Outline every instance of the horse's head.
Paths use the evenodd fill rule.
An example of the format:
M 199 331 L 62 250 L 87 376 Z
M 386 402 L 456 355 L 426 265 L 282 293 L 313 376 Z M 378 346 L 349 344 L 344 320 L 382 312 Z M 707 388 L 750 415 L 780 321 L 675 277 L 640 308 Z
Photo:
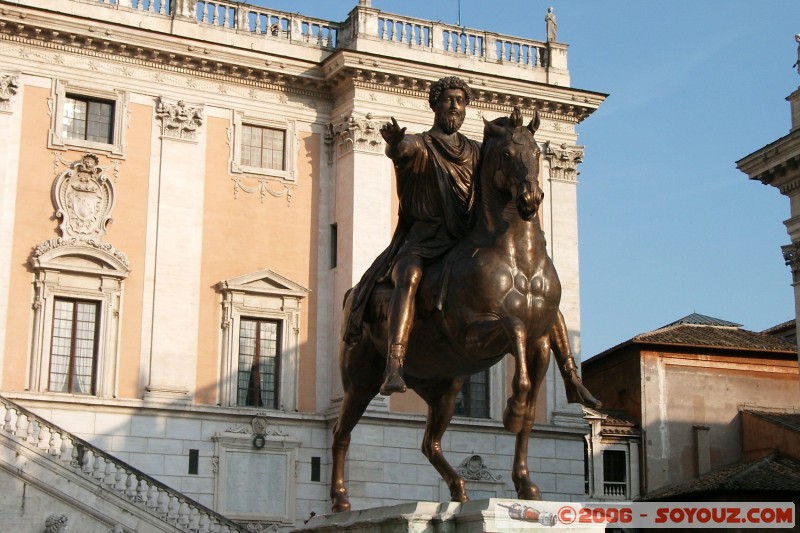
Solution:
M 515 201 L 519 215 L 525 220 L 531 220 L 535 215 L 545 195 L 538 184 L 540 151 L 534 139 L 534 135 L 540 124 L 539 113 L 535 112 L 534 117 L 527 126 L 523 126 L 522 113 L 517 106 L 509 117 L 502 117 L 491 122 L 484 119 L 485 127 L 484 131 L 482 177 L 491 180 L 491 187 L 510 195 Z M 488 177 L 483 175 L 488 172 Z

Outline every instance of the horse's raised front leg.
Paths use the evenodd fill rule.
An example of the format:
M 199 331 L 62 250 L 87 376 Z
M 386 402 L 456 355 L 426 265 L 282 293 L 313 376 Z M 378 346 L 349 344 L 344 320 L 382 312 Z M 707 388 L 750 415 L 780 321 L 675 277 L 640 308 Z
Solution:
M 452 501 L 463 502 L 468 501 L 464 480 L 449 463 L 444 456 L 441 446 L 442 437 L 451 420 L 455 410 L 455 401 L 465 378 L 455 378 L 447 380 L 428 381 L 418 384 L 411 381 L 412 387 L 428 404 L 428 414 L 426 422 L 426 428 L 421 448 L 423 453 L 438 472 L 449 488 Z
M 556 362 L 563 379 L 566 393 L 569 403 L 580 403 L 584 406 L 597 409 L 602 406 L 601 401 L 594 397 L 591 393 L 583 384 L 577 372 L 577 366 L 573 358 L 566 325 L 562 314 L 559 310 L 556 321 L 551 329 L 550 336 L 551 347 L 555 356 Z
M 467 350 L 475 351 L 489 355 L 508 351 L 515 357 L 515 371 L 512 380 L 512 393 L 508 400 L 503 416 L 504 427 L 511 433 L 518 433 L 523 427 L 527 405 L 527 399 L 531 384 L 528 374 L 526 359 L 526 347 L 527 331 L 524 323 L 516 317 L 507 317 L 503 318 L 488 318 L 473 323 L 469 326 L 466 339 Z
M 528 393 L 526 412 L 522 429 L 516 435 L 515 451 L 512 470 L 512 479 L 519 499 L 528 500 L 541 500 L 541 493 L 536 484 L 531 481 L 527 464 L 529 436 L 532 429 L 535 418 L 537 395 L 546 375 L 550 356 L 550 346 L 548 337 L 528 343 L 528 368 L 532 386 Z
M 351 432 L 378 391 L 380 385 L 382 370 L 367 356 L 363 345 L 366 341 L 362 340 L 357 346 L 349 346 L 342 341 L 340 363 L 344 393 L 337 420 L 333 428 L 332 463 L 332 472 L 330 493 L 332 504 L 332 512 L 350 511 L 350 505 L 344 480 L 344 465 L 351 438 Z

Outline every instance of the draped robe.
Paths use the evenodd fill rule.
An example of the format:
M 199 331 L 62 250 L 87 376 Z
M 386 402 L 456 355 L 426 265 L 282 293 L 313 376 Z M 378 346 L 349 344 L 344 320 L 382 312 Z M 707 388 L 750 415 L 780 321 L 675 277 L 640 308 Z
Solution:
M 344 335 L 345 342 L 354 343 L 360 338 L 365 306 L 374 287 L 378 282 L 390 276 L 397 259 L 409 254 L 420 257 L 424 266 L 441 257 L 470 229 L 475 196 L 473 176 L 478 164 L 480 144 L 459 133 L 455 134 L 456 143 L 451 143 L 427 132 L 407 136 L 403 139 L 412 143 L 412 155 L 407 158 L 392 158 L 395 168 L 399 206 L 398 223 L 389 246 L 378 256 L 353 289 L 353 300 Z

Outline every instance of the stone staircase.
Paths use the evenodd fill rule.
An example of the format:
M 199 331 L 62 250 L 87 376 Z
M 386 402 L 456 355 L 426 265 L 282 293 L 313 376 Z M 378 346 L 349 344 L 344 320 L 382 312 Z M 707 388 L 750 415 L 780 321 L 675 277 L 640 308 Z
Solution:
M 244 528 L 142 472 L 42 418 L 0 395 L 0 491 L 3 495 L 0 512 L 4 526 L 16 531 L 40 532 L 45 527 L 50 531 L 78 531 L 82 533 L 159 532 L 223 533 L 246 532 Z

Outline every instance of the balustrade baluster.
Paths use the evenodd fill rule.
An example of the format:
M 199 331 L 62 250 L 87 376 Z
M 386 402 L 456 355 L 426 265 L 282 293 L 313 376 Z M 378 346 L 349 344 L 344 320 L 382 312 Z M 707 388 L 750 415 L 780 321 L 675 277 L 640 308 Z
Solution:
M 210 4 L 213 11 L 213 15 L 212 22 L 213 25 L 219 25 L 219 6 L 216 4 Z
M 167 492 L 159 488 L 158 503 L 158 510 L 162 517 L 166 519 L 169 511 L 169 496 Z
M 407 42 L 407 25 L 405 22 L 401 22 L 401 27 L 400 42 L 405 43 Z
M 105 475 L 105 460 L 100 454 L 94 453 L 94 460 L 92 477 L 99 482 L 104 479 Z
M 169 506 L 168 511 L 167 520 L 172 523 L 176 523 L 177 522 L 179 506 L 178 498 L 175 496 L 169 496 L 170 500 L 169 501 Z
M 189 516 L 190 512 L 188 503 L 184 500 L 179 500 L 177 524 L 184 527 L 188 526 L 189 522 Z
M 155 13 L 155 0 L 148 0 L 149 2 L 148 9 L 146 10 L 150 13 Z M 144 2 L 144 0 L 140 0 L 140 4 Z
M 222 6 L 224 10 L 224 14 L 223 27 L 226 28 L 230 28 L 232 27 L 230 21 L 230 9 L 226 6 Z
M 160 0 L 159 14 L 162 15 L 166 15 L 166 5 L 169 0 Z
M 146 480 L 142 478 L 143 479 L 137 479 L 137 484 L 135 500 L 138 503 L 146 504 L 147 500 L 147 484 Z
M 49 455 L 57 457 L 60 456 L 60 448 L 57 444 L 56 437 L 56 432 L 51 429 L 48 429 L 49 435 L 50 436 L 47 450 Z
M 26 435 L 25 440 L 28 442 L 33 443 L 37 441 L 35 435 L 36 425 L 37 427 L 36 418 L 28 417 L 28 424 L 26 430 Z
M 387 39 L 388 29 L 389 20 L 385 18 L 383 20 L 383 26 L 381 36 L 382 41 Z
M 58 456 L 58 459 L 63 462 L 71 461 L 72 457 L 72 453 L 70 450 L 70 443 L 69 439 L 62 434 L 59 435 L 61 442 L 59 448 L 60 452 Z
M 203 513 L 199 520 L 198 533 L 210 533 L 210 520 L 208 514 Z
M 158 489 L 155 483 L 149 483 L 146 502 L 145 503 L 146 506 L 153 510 L 157 510 L 158 504 Z
M 85 474 L 91 475 L 93 468 L 93 463 L 92 461 L 93 455 L 91 450 L 84 448 L 81 461 L 82 465 L 81 471 Z
M 262 33 L 261 24 L 261 16 L 259 13 L 252 11 L 249 13 L 253 13 L 255 17 L 254 24 L 254 32 L 259 35 Z
M 189 516 L 188 529 L 194 532 L 198 532 L 200 528 L 199 524 L 200 520 L 200 514 L 198 508 L 193 506 L 190 510 Z
M 18 413 L 16 421 L 14 435 L 20 437 L 27 437 L 27 428 L 29 423 L 27 415 L 23 413 Z
M 115 475 L 116 468 L 113 461 L 106 460 L 103 478 L 103 484 L 107 486 L 108 488 L 113 490 L 115 483 Z
M 119 492 L 124 494 L 125 488 L 125 483 L 127 476 L 122 468 L 117 467 L 115 472 L 114 479 L 114 483 L 113 487 L 115 491 Z
M 10 424 L 11 416 L 10 412 L 11 412 L 10 408 L 2 404 L 3 413 L 4 411 L 2 429 L 7 432 L 10 431 Z
M 126 482 L 125 484 L 126 488 L 125 492 L 125 496 L 132 500 L 136 495 L 136 491 L 135 474 L 128 472 L 126 472 Z

